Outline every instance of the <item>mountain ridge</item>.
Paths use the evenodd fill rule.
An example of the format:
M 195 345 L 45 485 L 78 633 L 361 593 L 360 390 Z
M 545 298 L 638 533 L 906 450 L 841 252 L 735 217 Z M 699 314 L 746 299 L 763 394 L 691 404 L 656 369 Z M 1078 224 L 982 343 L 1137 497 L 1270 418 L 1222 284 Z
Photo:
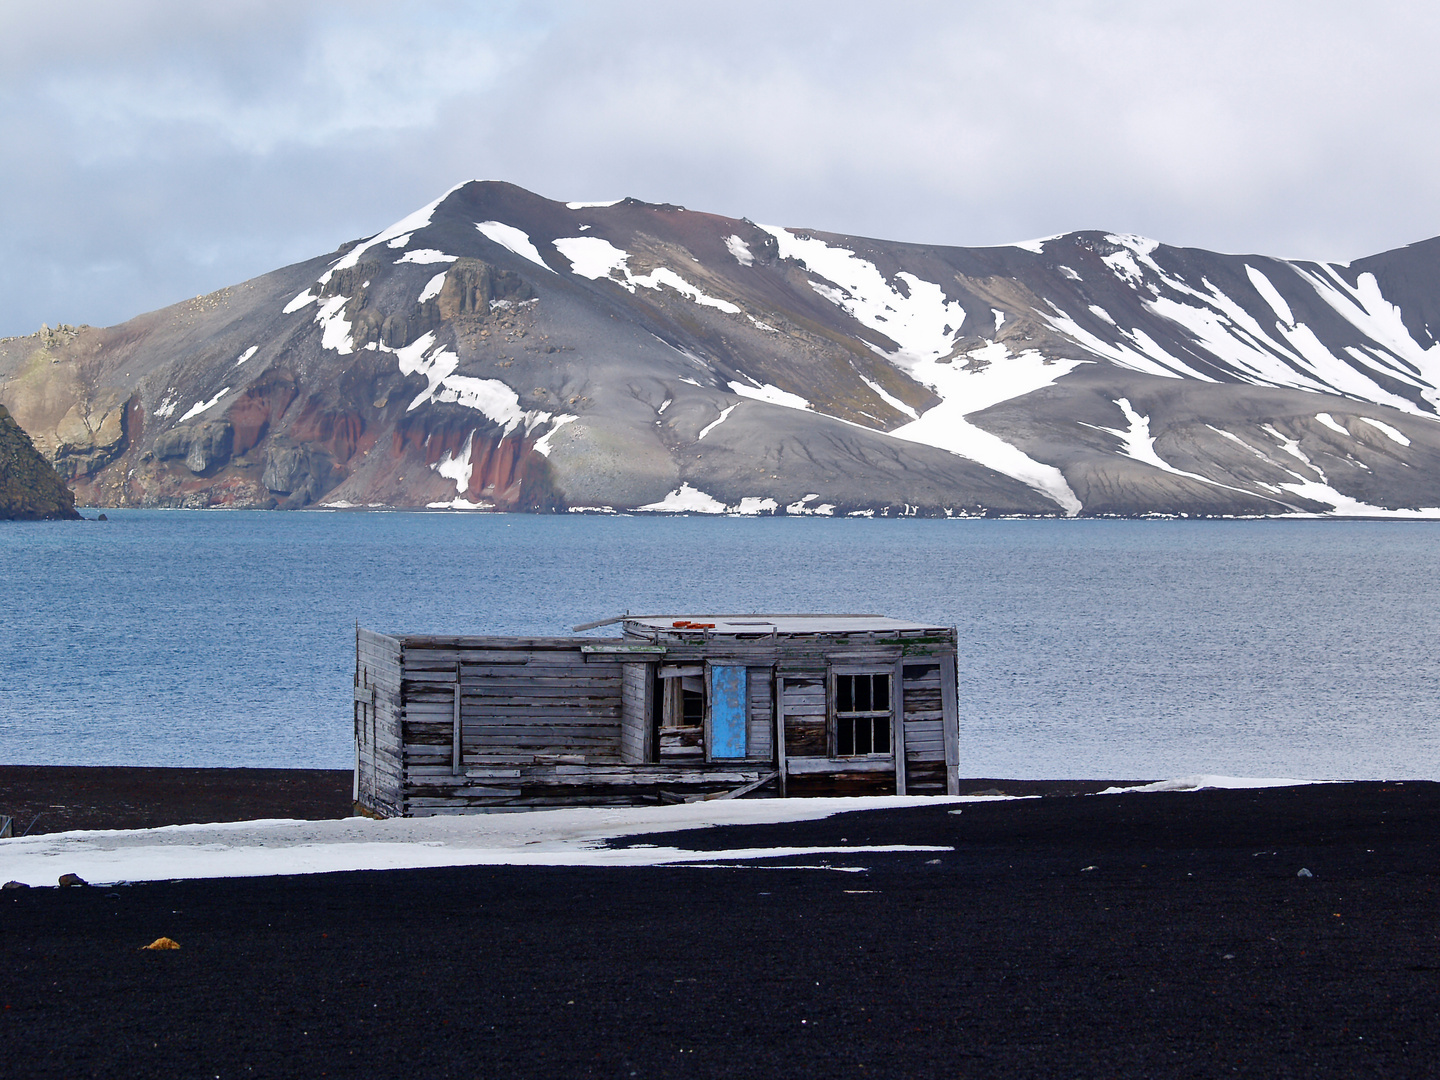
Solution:
M 1440 344 L 1440 237 L 1343 264 L 1225 255 L 1094 229 L 989 249 L 930 246 L 771 226 L 639 200 L 562 204 L 502 182 L 469 181 L 376 234 L 326 254 L 106 329 L 66 327 L 0 343 L 0 398 L 85 500 L 98 505 L 443 507 L 465 509 L 917 515 L 1197 515 L 1440 516 Z

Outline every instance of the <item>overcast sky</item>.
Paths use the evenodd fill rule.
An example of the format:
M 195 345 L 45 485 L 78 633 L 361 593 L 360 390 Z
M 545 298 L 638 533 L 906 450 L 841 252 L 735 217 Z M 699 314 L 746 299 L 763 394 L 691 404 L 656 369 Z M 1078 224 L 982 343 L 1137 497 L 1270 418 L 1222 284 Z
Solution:
M 315 2 L 311 0 L 0 0 L 0 335 L 32 333 L 43 322 L 106 324 L 294 262 L 379 230 L 464 178 L 507 179 L 555 199 L 606 199 L 629 195 L 773 223 L 923 242 L 981 246 L 1088 227 L 1146 234 L 1176 245 L 1342 261 L 1440 234 L 1440 4 L 1409 3 L 1118 0 L 1085 2 L 689 2 L 682 0 Z

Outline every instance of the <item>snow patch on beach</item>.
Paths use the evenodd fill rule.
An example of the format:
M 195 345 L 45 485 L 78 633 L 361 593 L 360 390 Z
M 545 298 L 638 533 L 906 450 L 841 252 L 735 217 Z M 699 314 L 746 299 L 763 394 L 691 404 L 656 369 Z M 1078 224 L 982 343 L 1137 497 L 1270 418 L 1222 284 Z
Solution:
M 799 500 L 786 506 L 786 513 L 791 515 L 810 516 L 834 516 L 835 504 L 817 502 L 820 496 L 816 493 L 810 493 Z
M 93 884 L 162 880 L 263 876 L 472 865 L 632 866 L 694 864 L 741 865 L 763 859 L 803 857 L 841 858 L 853 864 L 874 853 L 949 851 L 950 847 L 891 845 L 749 848 L 705 852 L 659 847 L 609 848 L 606 842 L 623 837 L 727 825 L 762 824 L 819 820 L 839 813 L 981 801 L 976 797 L 881 796 L 854 798 L 720 800 L 672 806 L 620 808 L 570 808 L 509 814 L 375 820 L 358 818 L 322 821 L 265 820 L 233 823 L 173 826 L 146 830 L 55 833 L 4 841 L 5 877 L 34 886 L 56 885 L 60 874 L 75 873 Z
M 689 513 L 722 514 L 726 512 L 726 504 L 703 491 L 693 487 L 686 481 L 678 488 L 670 492 L 660 501 L 637 507 L 639 511 L 674 513 Z
M 1251 778 L 1201 774 L 1136 786 L 1107 788 L 1097 793 L 1102 795 L 1156 792 L 1183 792 L 1218 789 L 1252 789 L 1299 786 L 1331 782 L 1318 780 L 1289 778 Z
M 774 514 L 778 508 L 778 504 L 775 499 L 768 497 L 743 497 L 738 504 L 731 508 L 731 513 L 742 516 L 757 516 L 761 514 Z

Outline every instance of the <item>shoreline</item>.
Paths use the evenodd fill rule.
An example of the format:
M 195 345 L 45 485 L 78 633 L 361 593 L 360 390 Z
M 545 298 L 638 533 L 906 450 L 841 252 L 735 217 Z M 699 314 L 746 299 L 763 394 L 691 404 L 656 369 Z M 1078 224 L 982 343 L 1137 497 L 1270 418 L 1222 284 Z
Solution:
M 0 817 L 11 816 L 15 837 L 81 830 L 136 829 L 280 818 L 307 820 L 328 820 L 352 817 L 352 770 L 189 767 L 0 765 Z M 1150 780 L 1022 780 L 999 778 L 961 778 L 961 794 L 1062 797 L 1094 793 L 1112 786 L 1138 786 Z

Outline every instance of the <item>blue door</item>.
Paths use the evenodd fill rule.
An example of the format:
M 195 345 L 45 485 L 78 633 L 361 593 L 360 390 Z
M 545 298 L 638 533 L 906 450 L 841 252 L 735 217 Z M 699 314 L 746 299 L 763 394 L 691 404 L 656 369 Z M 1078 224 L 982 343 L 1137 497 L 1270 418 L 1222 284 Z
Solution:
M 746 728 L 747 724 L 746 705 L 747 691 L 746 670 L 745 666 L 711 666 L 710 671 L 711 678 L 710 695 L 710 758 L 715 759 L 736 759 L 745 757 L 747 750 Z

